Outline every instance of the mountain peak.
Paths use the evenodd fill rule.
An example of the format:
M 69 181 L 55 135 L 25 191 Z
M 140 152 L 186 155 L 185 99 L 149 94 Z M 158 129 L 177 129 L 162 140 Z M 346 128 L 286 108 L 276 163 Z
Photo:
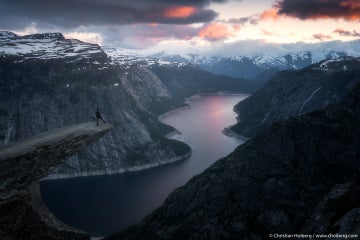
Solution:
M 57 32 L 55 33 L 39 33 L 27 35 L 26 35 L 21 38 L 28 39 L 53 39 L 64 40 L 65 38 L 62 33 Z
M 8 39 L 6 40 L 16 39 L 20 38 L 20 36 L 12 32 L 8 31 L 0 31 L 0 40 L 4 40 Z
M 360 59 L 360 57 L 344 56 L 345 57 L 341 57 L 334 59 L 326 59 L 318 63 L 311 66 L 310 66 L 312 69 L 324 71 L 329 72 L 345 71 L 352 70 L 359 67 Z
M 16 55 L 25 59 L 34 58 L 49 59 L 70 57 L 71 58 L 78 57 L 82 59 L 87 58 L 93 58 L 95 55 L 101 59 L 106 59 L 106 55 L 98 45 L 88 43 L 73 39 L 66 39 L 62 33 L 54 32 L 56 33 L 39 33 L 22 36 L 17 35 L 11 32 L 2 31 L 4 32 L 0 32 L 0 55 Z

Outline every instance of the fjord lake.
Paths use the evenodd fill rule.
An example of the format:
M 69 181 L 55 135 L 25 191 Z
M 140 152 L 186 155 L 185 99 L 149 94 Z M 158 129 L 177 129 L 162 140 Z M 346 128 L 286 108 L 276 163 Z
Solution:
M 187 100 L 190 106 L 169 112 L 161 117 L 161 121 L 176 128 L 181 134 L 174 135 L 170 138 L 185 142 L 192 148 L 192 155 L 188 159 L 178 162 L 135 172 L 129 172 L 120 174 L 84 177 L 53 180 L 45 180 L 40 182 L 42 198 L 49 209 L 59 220 L 72 227 L 83 230 L 94 236 L 105 236 L 122 230 L 129 226 L 138 222 L 162 204 L 168 195 L 175 189 L 184 184 L 195 175 L 202 172 L 220 158 L 224 157 L 245 141 L 240 138 L 224 136 L 223 129 L 236 123 L 236 114 L 233 110 L 234 105 L 248 97 L 247 94 L 218 94 L 214 95 L 205 95 L 193 97 Z

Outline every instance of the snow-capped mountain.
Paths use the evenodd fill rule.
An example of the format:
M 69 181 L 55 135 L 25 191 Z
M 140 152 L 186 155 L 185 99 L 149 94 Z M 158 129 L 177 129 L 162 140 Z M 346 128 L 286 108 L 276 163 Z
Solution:
M 191 63 L 190 59 L 186 59 L 182 56 L 178 56 L 168 55 L 164 52 L 153 54 L 148 55 L 143 52 L 139 51 L 120 48 L 108 47 L 101 47 L 112 60 L 114 62 L 126 68 L 131 67 L 129 66 L 139 65 L 143 66 L 150 67 L 154 65 L 159 66 L 183 66 Z
M 118 48 L 103 47 L 104 51 L 117 63 L 128 66 L 135 64 L 139 64 L 145 66 L 164 66 L 168 65 L 173 66 L 183 66 L 189 64 L 196 65 L 206 71 L 219 75 L 227 75 L 233 77 L 253 78 L 265 71 L 271 69 L 283 70 L 290 69 L 299 69 L 326 59 L 334 59 L 345 56 L 360 56 L 360 41 L 346 42 L 333 41 L 320 44 L 306 45 L 299 47 L 291 46 L 287 46 L 288 50 L 277 53 L 248 56 L 241 55 L 229 57 L 219 56 L 204 56 L 196 54 L 170 54 L 164 51 L 153 54 L 147 54 L 143 52 Z
M 50 33 L 21 36 L 8 32 L 0 32 L 0 147 L 2 147 L 51 129 L 94 120 L 94 108 L 99 107 L 105 119 L 114 125 L 113 130 L 108 135 L 56 168 L 50 178 L 82 176 L 121 172 L 125 171 L 142 169 L 183 159 L 189 154 L 190 150 L 186 145 L 166 139 L 163 135 L 174 129 L 160 123 L 157 119 L 157 115 L 177 106 L 169 92 L 157 76 L 143 67 L 135 65 L 125 71 L 120 65 L 113 62 L 98 45 L 85 43 L 78 40 L 65 39 L 61 33 Z
M 11 32 L 0 31 L 0 54 L 20 56 L 24 58 L 25 60 L 31 58 L 45 59 L 66 58 L 86 58 L 88 59 L 96 57 L 106 57 L 106 55 L 102 49 L 98 45 L 87 43 L 74 39 L 67 39 L 60 33 L 49 33 L 20 36 Z

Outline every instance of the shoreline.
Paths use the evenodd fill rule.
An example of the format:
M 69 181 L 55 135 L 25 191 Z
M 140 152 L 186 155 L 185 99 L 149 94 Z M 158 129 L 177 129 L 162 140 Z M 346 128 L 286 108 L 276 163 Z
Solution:
M 158 120 L 161 121 L 161 120 L 169 115 L 173 114 L 175 112 L 185 110 L 190 108 L 191 106 L 191 100 L 197 99 L 204 96 L 238 96 L 245 95 L 249 96 L 252 94 L 248 93 L 229 92 L 223 91 L 217 91 L 219 92 L 211 93 L 200 93 L 184 99 L 184 102 L 185 106 L 174 109 L 167 112 L 163 114 L 159 115 Z M 234 110 L 235 113 L 239 114 Z
M 175 130 L 170 132 L 165 135 L 165 136 L 167 139 L 171 139 L 173 137 L 177 135 L 182 135 L 182 132 L 176 129 Z
M 182 161 L 184 161 L 190 157 L 192 153 L 192 149 L 188 153 L 172 158 L 168 160 L 160 161 L 152 163 L 145 164 L 143 165 L 124 168 L 121 168 L 116 170 L 106 171 L 102 171 L 98 170 L 98 171 L 83 172 L 71 174 L 60 174 L 47 176 L 39 180 L 40 181 L 48 181 L 62 179 L 66 179 L 82 177 L 100 176 L 109 175 L 128 173 L 141 171 L 156 167 L 174 163 Z
M 243 135 L 237 133 L 232 130 L 231 129 L 232 126 L 230 126 L 225 128 L 221 131 L 222 133 L 222 134 L 228 137 L 237 138 L 246 142 L 247 141 L 251 138 L 249 138 Z

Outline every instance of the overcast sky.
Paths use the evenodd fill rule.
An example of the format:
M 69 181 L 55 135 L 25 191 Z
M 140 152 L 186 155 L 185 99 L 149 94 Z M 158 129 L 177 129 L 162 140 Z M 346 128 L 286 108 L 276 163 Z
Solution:
M 179 50 L 184 49 L 215 49 L 228 44 L 235 45 L 239 42 L 247 42 L 253 39 L 257 42 L 276 43 L 317 42 L 336 40 L 346 41 L 360 39 L 360 0 L 207 0 L 0 0 L 0 29 L 13 31 L 21 35 L 38 32 L 63 32 L 67 38 L 74 38 L 102 45 L 139 49 L 146 49 L 150 48 Z M 251 43 L 246 45 L 251 48 Z

